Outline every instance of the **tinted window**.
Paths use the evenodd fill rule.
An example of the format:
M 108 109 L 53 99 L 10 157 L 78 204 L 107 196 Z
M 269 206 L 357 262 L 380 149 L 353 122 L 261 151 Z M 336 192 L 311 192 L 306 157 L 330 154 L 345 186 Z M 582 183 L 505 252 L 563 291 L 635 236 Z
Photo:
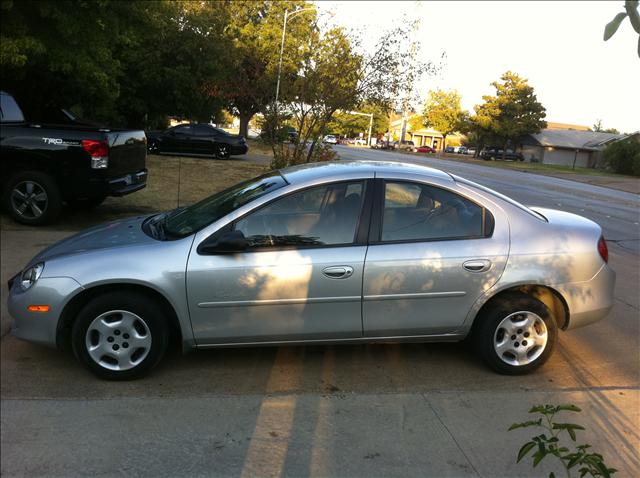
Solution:
M 20 122 L 24 121 L 24 118 L 22 112 L 17 104 L 14 99 L 10 96 L 5 94 L 0 94 L 0 120 L 3 122 Z
M 452 192 L 442 189 L 414 183 L 402 182 L 385 182 L 385 193 L 382 232 L 382 241 L 396 241 L 450 239 L 481 237 L 492 234 L 489 224 L 490 214 L 482 207 Z
M 177 126 L 171 130 L 175 133 L 182 134 L 191 134 L 192 132 L 192 127 L 189 125 L 184 125 L 182 126 Z
M 194 127 L 195 135 L 200 136 L 211 136 L 215 134 L 215 130 L 211 127 L 206 125 L 195 125 Z
M 242 231 L 252 247 L 334 245 L 354 243 L 364 195 L 364 182 L 353 182 L 351 183 L 339 183 L 311 188 L 288 196 L 272 203 L 250 214 L 237 222 L 235 229 Z

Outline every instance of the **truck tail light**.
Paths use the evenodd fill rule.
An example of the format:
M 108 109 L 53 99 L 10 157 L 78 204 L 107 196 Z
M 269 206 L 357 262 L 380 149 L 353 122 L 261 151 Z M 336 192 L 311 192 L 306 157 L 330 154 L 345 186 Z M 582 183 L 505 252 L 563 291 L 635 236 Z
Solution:
M 606 242 L 603 236 L 601 236 L 598 242 L 598 251 L 600 255 L 605 262 L 606 263 L 608 263 L 608 247 Z
M 82 140 L 81 142 L 83 149 L 91 156 L 91 168 L 96 169 L 104 169 L 108 167 L 108 155 L 109 149 L 108 145 L 105 141 L 93 140 Z

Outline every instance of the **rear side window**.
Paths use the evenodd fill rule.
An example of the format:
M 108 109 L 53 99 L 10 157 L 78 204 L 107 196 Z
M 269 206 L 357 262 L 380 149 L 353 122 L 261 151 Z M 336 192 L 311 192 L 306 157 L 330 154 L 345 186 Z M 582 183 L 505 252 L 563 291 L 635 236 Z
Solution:
M 24 118 L 23 114 L 21 110 L 14 99 L 10 95 L 4 94 L 0 94 L 0 121 L 5 122 L 23 122 Z
M 194 128 L 196 137 L 197 136 L 210 136 L 214 135 L 214 129 L 206 125 L 195 125 Z
M 487 237 L 493 233 L 493 218 L 485 208 L 451 191 L 426 185 L 408 182 L 398 182 L 386 181 L 385 186 L 383 218 L 381 240 L 385 242 L 404 241 L 469 239 Z

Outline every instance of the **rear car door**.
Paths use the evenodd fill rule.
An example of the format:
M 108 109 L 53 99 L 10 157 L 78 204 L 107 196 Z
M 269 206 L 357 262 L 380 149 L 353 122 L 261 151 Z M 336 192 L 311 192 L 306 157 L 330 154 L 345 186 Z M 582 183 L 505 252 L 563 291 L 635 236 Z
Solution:
M 442 186 L 409 179 L 377 179 L 377 197 L 372 220 L 372 229 L 365 267 L 363 293 L 363 321 L 364 335 L 370 337 L 434 335 L 453 333 L 462 326 L 474 302 L 500 278 L 507 260 L 509 245 L 509 231 L 506 216 L 497 208 L 484 207 L 478 200 Z
M 369 198 L 366 203 L 367 180 L 356 180 L 314 186 L 277 199 L 251 212 L 226 226 L 227 230 L 241 231 L 250 243 L 249 249 L 241 253 L 208 255 L 200 252 L 195 244 L 187 268 L 187 286 L 193 331 L 198 345 L 229 343 L 270 342 L 350 338 L 362 337 L 362 318 L 361 309 L 362 283 L 368 226 Z

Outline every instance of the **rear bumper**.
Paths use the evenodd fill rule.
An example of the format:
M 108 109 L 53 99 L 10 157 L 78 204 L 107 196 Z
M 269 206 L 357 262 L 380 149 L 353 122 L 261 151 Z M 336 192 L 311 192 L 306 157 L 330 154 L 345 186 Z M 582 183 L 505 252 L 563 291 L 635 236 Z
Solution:
M 607 316 L 614 304 L 614 290 L 616 277 L 616 273 L 606 263 L 591 280 L 585 282 L 565 284 L 555 287 L 567 303 L 569 310 L 569 323 L 566 329 L 573 329 L 585 326 L 602 319 Z
M 123 196 L 137 191 L 143 189 L 146 185 L 148 174 L 148 170 L 144 169 L 136 173 L 132 173 L 118 178 L 112 179 L 108 181 L 108 194 L 112 196 Z

